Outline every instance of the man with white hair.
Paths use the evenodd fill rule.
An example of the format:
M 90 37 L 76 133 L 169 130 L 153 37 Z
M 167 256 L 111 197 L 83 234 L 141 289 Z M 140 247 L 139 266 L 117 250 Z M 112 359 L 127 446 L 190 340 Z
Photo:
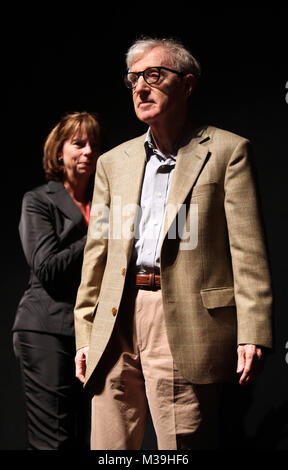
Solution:
M 246 384 L 255 377 L 262 361 L 263 349 L 271 347 L 271 306 L 272 298 L 269 271 L 250 159 L 251 147 L 248 140 L 230 132 L 191 121 L 189 110 L 190 100 L 201 72 L 199 63 L 182 44 L 171 39 L 144 38 L 136 41 L 128 51 L 125 83 L 131 89 L 136 117 L 149 126 L 146 134 L 124 143 L 100 157 L 98 161 L 90 226 L 84 258 L 82 276 L 75 309 L 75 321 L 77 348 L 76 375 L 93 392 L 91 449 L 141 449 L 148 407 L 154 424 L 159 449 L 217 449 L 217 417 L 222 384 L 238 376 L 240 384 Z

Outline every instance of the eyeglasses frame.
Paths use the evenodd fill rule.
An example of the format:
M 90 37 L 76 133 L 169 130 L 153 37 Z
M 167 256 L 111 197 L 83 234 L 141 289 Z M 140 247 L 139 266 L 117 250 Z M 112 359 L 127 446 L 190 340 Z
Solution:
M 124 81 L 126 86 L 130 89 L 134 89 L 137 85 L 139 79 L 142 74 L 143 78 L 148 85 L 153 85 L 157 83 L 158 83 L 161 74 L 161 70 L 165 70 L 176 74 L 180 76 L 184 76 L 188 74 L 186 73 L 180 72 L 170 68 L 162 66 L 153 66 L 147 68 L 143 71 L 135 72 L 128 72 L 126 76 L 125 74 Z M 150 69 L 157 69 L 159 74 L 158 78 L 155 82 L 151 83 L 147 82 L 146 78 L 145 77 L 145 72 Z M 136 82 L 134 86 L 131 85 L 131 82 L 129 82 L 128 77 L 129 74 L 134 74 L 138 77 Z

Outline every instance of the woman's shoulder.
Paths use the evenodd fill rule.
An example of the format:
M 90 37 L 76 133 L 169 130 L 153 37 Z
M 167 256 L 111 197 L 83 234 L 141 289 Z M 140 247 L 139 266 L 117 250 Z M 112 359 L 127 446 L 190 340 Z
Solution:
M 24 193 L 23 199 L 44 198 L 49 198 L 49 195 L 56 193 L 64 189 L 64 186 L 62 182 L 54 181 L 50 181 L 46 183 L 39 185 L 29 190 Z
M 25 192 L 22 199 L 22 207 L 23 211 L 27 211 L 32 212 L 35 210 L 37 212 L 50 211 L 55 205 L 55 200 L 57 201 L 61 196 L 60 190 L 65 189 L 63 183 L 53 181 L 49 181 L 49 182 L 38 186 L 31 189 Z M 59 195 L 55 194 L 59 191 Z

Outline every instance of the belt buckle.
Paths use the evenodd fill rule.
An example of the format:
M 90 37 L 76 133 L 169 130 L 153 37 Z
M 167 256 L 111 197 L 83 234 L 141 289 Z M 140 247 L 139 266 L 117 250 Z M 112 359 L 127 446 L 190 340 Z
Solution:
M 155 273 L 150 273 L 149 276 L 149 288 L 150 286 L 152 290 L 158 290 L 159 286 L 156 285 L 156 277 Z
M 159 286 L 156 284 L 156 277 L 155 273 L 151 272 L 153 273 L 138 273 L 140 274 L 138 275 L 143 277 L 143 281 L 141 283 L 140 279 L 136 284 L 136 288 L 137 287 L 141 289 L 156 290 L 160 288 L 160 283 Z
M 155 288 L 156 287 L 155 284 L 155 277 L 154 273 L 149 273 L 149 284 L 148 284 L 151 289 Z

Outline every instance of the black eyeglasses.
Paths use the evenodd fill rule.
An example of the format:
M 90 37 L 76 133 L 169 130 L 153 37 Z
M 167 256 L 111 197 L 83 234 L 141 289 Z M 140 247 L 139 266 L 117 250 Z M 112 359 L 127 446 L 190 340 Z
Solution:
M 165 67 L 160 66 L 158 67 L 150 67 L 144 70 L 145 71 L 135 72 L 128 72 L 126 76 L 124 77 L 124 81 L 126 85 L 129 89 L 132 89 L 136 87 L 139 77 L 142 75 L 146 83 L 150 85 L 155 84 L 158 82 L 161 75 L 161 70 L 165 70 L 176 74 L 180 76 L 183 76 L 187 74 Z

